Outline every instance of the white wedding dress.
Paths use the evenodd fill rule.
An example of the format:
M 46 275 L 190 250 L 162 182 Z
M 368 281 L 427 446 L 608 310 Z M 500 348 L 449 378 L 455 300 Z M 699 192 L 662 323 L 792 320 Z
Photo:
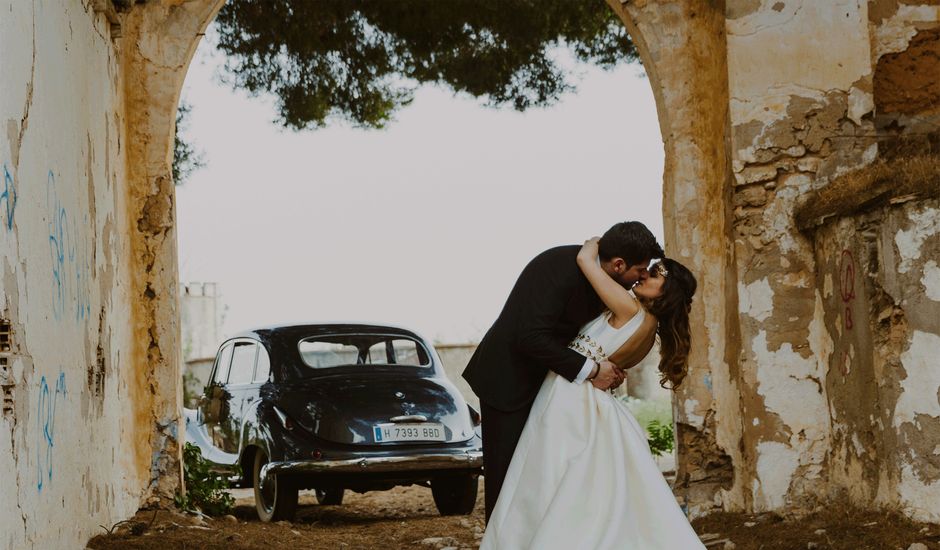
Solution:
M 602 550 L 606 549 L 677 550 L 704 548 L 688 522 L 656 464 L 649 449 L 646 433 L 620 399 L 585 382 L 581 384 L 572 383 L 550 371 L 540 389 L 520 438 L 482 542 L 481 550 Z M 583 327 L 569 347 L 598 361 L 617 350 L 641 325 L 645 313 L 642 309 L 619 330 L 609 325 L 609 313 L 603 314 Z

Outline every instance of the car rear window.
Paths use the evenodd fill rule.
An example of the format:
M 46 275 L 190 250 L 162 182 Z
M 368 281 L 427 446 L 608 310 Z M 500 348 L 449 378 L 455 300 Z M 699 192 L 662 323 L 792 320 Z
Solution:
M 424 346 L 416 340 L 402 335 L 360 334 L 343 334 L 341 335 L 320 335 L 301 340 L 298 345 L 301 357 L 307 366 L 317 369 L 359 365 L 389 365 L 411 367 L 429 367 L 431 363 L 429 354 Z

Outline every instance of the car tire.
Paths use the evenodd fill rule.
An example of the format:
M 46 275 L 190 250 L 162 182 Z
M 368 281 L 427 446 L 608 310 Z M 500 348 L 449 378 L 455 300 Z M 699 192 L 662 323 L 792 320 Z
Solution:
M 274 474 L 262 485 L 260 475 L 262 467 L 268 462 L 268 458 L 263 450 L 259 449 L 255 452 L 253 471 L 253 478 L 254 494 L 257 514 L 262 522 L 268 522 L 284 520 L 288 521 L 292 520 L 296 512 L 298 500 L 298 488 L 287 476 Z
M 441 515 L 467 515 L 473 512 L 476 501 L 478 486 L 477 476 L 469 475 L 449 476 L 431 480 L 431 487 L 435 505 Z
M 331 489 L 316 489 L 315 491 L 316 499 L 320 505 L 341 505 L 343 501 L 345 489 L 341 488 L 333 488 Z

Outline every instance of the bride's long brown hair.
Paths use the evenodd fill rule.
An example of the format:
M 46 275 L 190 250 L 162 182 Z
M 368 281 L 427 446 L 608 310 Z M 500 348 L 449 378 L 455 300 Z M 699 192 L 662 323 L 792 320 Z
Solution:
M 692 300 L 697 288 L 697 281 L 690 271 L 680 263 L 670 258 L 662 258 L 661 263 L 666 272 L 661 296 L 653 299 L 647 304 L 647 309 L 658 321 L 657 332 L 660 342 L 660 385 L 666 388 L 675 390 L 681 383 L 687 374 L 687 365 L 690 346 L 689 313 L 691 309 Z

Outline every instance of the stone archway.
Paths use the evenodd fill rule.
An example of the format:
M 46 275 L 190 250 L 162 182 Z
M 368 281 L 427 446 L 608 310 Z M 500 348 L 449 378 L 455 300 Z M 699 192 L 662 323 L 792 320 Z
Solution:
M 935 359 L 940 353 L 940 168 L 940 88 L 933 76 L 940 53 L 940 8 L 934 0 L 874 0 L 788 1 L 607 0 L 636 42 L 656 98 L 665 151 L 664 204 L 667 249 L 699 276 L 690 375 L 673 403 L 679 431 L 678 488 L 694 517 L 714 508 L 753 511 L 804 509 L 842 497 L 859 507 L 902 506 L 914 518 L 938 522 L 940 381 Z M 33 3 L 7 0 L 0 22 L 2 44 L 0 98 L 6 132 L 0 135 L 0 261 L 3 271 L 0 305 L 0 465 L 16 474 L 0 478 L 0 488 L 15 496 L 0 509 L 0 529 L 13 545 L 44 544 L 89 535 L 103 522 L 125 518 L 137 504 L 169 499 L 180 485 L 181 407 L 174 188 L 170 176 L 175 114 L 181 86 L 197 43 L 224 0 L 106 0 Z M 58 513 L 66 502 L 87 502 L 88 513 L 80 518 Z M 54 483 L 52 463 L 70 463 Z
M 732 345 L 737 341 L 725 317 L 737 309 L 728 293 L 735 288 L 728 238 L 728 184 L 730 177 L 726 139 L 728 95 L 723 7 L 700 8 L 688 2 L 622 4 L 609 0 L 636 43 L 654 91 L 665 148 L 664 208 L 667 249 L 697 273 L 701 290 L 694 313 L 692 370 L 675 403 L 679 442 L 678 461 L 681 489 L 695 514 L 711 507 L 718 488 L 730 489 L 733 478 L 732 456 L 739 430 L 717 423 L 719 407 L 732 419 L 738 406 L 730 369 L 737 352 Z M 130 219 L 136 221 L 131 241 L 135 304 L 136 364 L 146 365 L 145 375 L 133 381 L 140 438 L 135 443 L 137 466 L 150 465 L 147 498 L 169 498 L 179 485 L 180 377 L 174 189 L 170 172 L 176 106 L 188 66 L 204 30 L 225 0 L 195 0 L 188 2 L 150 2 L 133 8 L 124 24 L 123 55 L 127 101 L 127 149 Z

